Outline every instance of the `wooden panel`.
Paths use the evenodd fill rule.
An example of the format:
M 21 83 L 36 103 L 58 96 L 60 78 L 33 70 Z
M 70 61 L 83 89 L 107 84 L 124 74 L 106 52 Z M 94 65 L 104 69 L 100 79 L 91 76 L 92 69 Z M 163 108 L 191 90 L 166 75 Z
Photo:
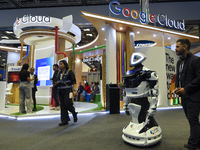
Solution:
M 135 39 L 133 31 L 129 28 L 127 28 L 126 33 L 126 42 L 127 40 L 126 45 L 127 48 L 126 53 L 127 53 L 126 58 L 126 62 L 127 70 L 131 70 L 130 66 L 129 65 L 129 60 L 132 53 L 135 52 L 134 43 L 134 37 Z
M 65 52 L 65 39 L 58 38 L 58 52 Z M 59 60 L 65 57 L 63 56 L 65 55 L 57 55 L 57 60 Z
M 82 82 L 82 61 L 80 60 L 76 60 L 75 63 L 75 70 L 76 80 L 76 84 L 74 85 L 74 89 L 78 89 L 79 83 L 80 82 Z
M 19 83 L 13 83 L 13 86 L 11 90 L 11 93 L 13 93 L 13 95 L 9 95 L 8 97 L 8 101 L 11 103 L 19 104 L 19 90 L 18 86 L 19 88 Z
M 34 68 L 34 63 L 35 51 L 35 45 L 33 45 L 32 48 L 32 65 Z

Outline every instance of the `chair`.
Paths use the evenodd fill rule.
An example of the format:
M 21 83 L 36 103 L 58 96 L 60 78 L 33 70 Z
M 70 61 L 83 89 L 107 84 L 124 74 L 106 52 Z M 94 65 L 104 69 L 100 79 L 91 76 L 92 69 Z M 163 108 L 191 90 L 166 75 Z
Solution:
M 6 94 L 6 104 L 10 103 L 8 100 L 8 95 L 13 95 L 13 93 L 11 93 L 11 88 L 12 90 L 13 83 L 7 83 Z

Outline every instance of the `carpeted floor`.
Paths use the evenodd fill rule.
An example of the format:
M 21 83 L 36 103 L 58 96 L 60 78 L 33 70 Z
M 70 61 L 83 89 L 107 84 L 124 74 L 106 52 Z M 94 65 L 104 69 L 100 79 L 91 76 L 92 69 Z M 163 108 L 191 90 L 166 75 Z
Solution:
M 189 134 L 189 125 L 186 119 L 182 109 L 172 109 L 170 110 L 158 110 L 155 117 L 158 123 L 161 127 L 163 132 L 162 133 L 163 137 L 161 142 L 151 147 L 147 147 L 143 148 L 134 146 L 126 143 L 121 139 L 122 133 L 122 128 L 129 123 L 131 117 L 126 115 L 125 113 L 117 114 L 92 114 L 88 115 L 80 114 L 78 116 L 78 122 L 74 124 L 71 120 L 68 126 L 57 126 L 60 121 L 59 117 L 52 119 L 26 120 L 16 120 L 5 118 L 0 118 L 0 150 L 130 150 L 184 150 L 183 146 L 187 141 Z

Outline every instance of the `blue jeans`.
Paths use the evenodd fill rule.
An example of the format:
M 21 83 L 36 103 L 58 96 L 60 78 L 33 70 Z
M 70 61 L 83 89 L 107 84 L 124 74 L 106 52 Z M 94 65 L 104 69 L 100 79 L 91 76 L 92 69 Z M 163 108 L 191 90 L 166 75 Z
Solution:
M 85 98 L 88 93 L 84 90 L 82 93 L 82 94 L 81 98 Z

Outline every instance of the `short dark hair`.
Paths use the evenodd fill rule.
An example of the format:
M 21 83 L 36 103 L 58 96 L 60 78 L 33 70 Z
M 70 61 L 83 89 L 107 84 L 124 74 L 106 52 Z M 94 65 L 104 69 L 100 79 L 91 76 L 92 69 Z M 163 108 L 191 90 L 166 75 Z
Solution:
M 187 45 L 189 51 L 190 49 L 191 44 L 190 41 L 187 39 L 178 39 L 176 43 L 180 42 L 182 46 L 183 45 Z
M 52 65 L 58 68 L 58 64 L 57 64 Z

